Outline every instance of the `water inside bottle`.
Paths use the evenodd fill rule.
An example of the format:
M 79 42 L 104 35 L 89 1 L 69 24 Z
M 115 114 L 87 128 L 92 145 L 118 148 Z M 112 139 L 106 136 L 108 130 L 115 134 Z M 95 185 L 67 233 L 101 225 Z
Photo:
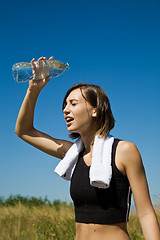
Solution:
M 23 63 L 16 63 L 18 64 L 14 64 L 12 68 L 12 74 L 15 81 L 20 82 L 25 82 L 31 80 L 33 75 L 32 71 L 32 67 L 31 64 Z
M 41 71 L 41 69 L 37 76 L 34 70 L 33 71 L 33 66 L 31 63 L 23 62 L 14 64 L 12 68 L 12 74 L 15 81 L 20 82 L 25 82 L 30 80 L 34 78 L 33 77 L 38 80 L 43 78 L 49 76 L 52 78 L 57 77 L 63 73 L 66 69 L 70 69 L 69 63 L 65 63 L 65 64 L 57 60 L 47 60 L 49 61 L 45 61 L 41 62 L 42 73 Z M 46 71 L 47 67 L 46 69 L 47 65 L 49 68 L 49 72 Z M 38 62 L 37 62 L 38 64 L 40 63 Z M 38 66 L 40 66 L 39 64 Z
M 59 61 L 55 60 L 48 60 L 48 63 L 50 68 L 50 72 L 49 76 L 52 77 L 56 77 L 63 73 L 66 69 L 70 69 L 70 67 L 69 63 L 65 63 L 65 64 Z

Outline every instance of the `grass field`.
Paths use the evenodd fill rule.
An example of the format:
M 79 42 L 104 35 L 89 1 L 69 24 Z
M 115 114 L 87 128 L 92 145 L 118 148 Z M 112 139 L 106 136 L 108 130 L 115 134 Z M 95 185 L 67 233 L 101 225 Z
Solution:
M 43 199 L 29 198 L 31 199 L 20 197 L 21 196 L 15 197 L 12 196 L 4 202 L 1 197 L 0 206 L 0 240 L 73 240 L 75 235 L 74 210 L 72 204 L 62 203 L 56 200 L 51 204 L 47 199 L 41 200 Z M 137 217 L 135 213 L 131 213 L 128 228 L 129 233 L 132 240 L 143 240 L 141 229 Z M 156 211 L 159 222 L 160 222 L 160 210 L 157 209 Z

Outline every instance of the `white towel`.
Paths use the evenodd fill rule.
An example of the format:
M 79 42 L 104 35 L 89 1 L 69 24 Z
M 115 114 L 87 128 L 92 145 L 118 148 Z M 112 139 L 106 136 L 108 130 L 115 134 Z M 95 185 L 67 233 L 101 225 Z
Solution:
M 102 188 L 109 188 L 112 175 L 111 159 L 112 147 L 114 141 L 114 137 L 108 134 L 106 138 L 101 138 L 98 136 L 95 137 L 95 139 L 93 147 L 92 157 L 92 161 L 89 174 L 90 180 L 90 184 L 95 187 Z M 80 137 L 71 147 L 67 152 L 65 156 L 59 163 L 55 169 L 54 171 L 63 178 L 67 180 L 70 180 L 78 159 L 79 155 L 79 154 L 82 150 L 84 146 L 82 141 Z

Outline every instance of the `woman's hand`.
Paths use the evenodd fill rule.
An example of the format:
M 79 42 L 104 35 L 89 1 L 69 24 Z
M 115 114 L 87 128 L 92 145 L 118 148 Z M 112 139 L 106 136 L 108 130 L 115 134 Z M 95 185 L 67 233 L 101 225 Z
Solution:
M 48 59 L 45 57 L 40 57 L 38 60 L 38 64 L 37 61 L 36 62 L 34 57 L 31 62 L 33 66 L 33 79 L 29 81 L 29 89 L 31 90 L 35 89 L 33 90 L 38 90 L 38 91 L 42 90 L 43 87 L 49 82 L 50 78 L 49 76 L 47 77 L 45 77 L 45 73 L 48 71 L 49 71 L 47 64 L 44 64 L 44 60 L 45 61 Z M 49 60 L 52 60 L 53 58 L 54 57 L 50 57 Z M 43 77 L 44 75 L 44 79 Z

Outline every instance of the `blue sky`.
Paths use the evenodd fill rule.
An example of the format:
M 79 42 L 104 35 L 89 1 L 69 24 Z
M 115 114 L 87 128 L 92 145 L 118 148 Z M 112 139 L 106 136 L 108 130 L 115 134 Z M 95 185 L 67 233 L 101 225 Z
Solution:
M 59 199 L 65 201 L 70 201 L 69 190 L 69 184 L 55 174 L 54 170 L 59 160 L 39 151 L 21 140 L 15 135 L 14 130 L 17 115 L 29 83 L 16 83 L 13 79 L 11 71 L 12 65 L 17 62 L 26 61 L 43 56 L 49 57 L 53 55 L 57 59 L 70 62 L 71 69 L 56 79 L 52 79 L 40 95 L 35 109 L 35 127 L 57 138 L 69 139 L 61 110 L 61 106 L 64 95 L 69 87 L 78 82 L 85 82 L 100 85 L 106 92 L 110 100 L 113 113 L 116 120 L 115 128 L 111 133 L 116 137 L 133 142 L 137 145 L 142 156 L 153 201 L 160 197 L 159 177 L 160 163 L 160 129 L 159 125 L 160 113 L 160 30 L 160 1 L 156 0 L 110 0 L 52 1 L 18 1 L 14 1 L 2 1 L 0 11 L 0 50 L 1 56 L 0 61 L 1 71 L 0 104 L 1 112 L 0 125 L 1 129 L 0 180 L 0 196 L 7 197 L 11 194 L 18 194 L 39 197 L 47 196 L 51 200 Z

